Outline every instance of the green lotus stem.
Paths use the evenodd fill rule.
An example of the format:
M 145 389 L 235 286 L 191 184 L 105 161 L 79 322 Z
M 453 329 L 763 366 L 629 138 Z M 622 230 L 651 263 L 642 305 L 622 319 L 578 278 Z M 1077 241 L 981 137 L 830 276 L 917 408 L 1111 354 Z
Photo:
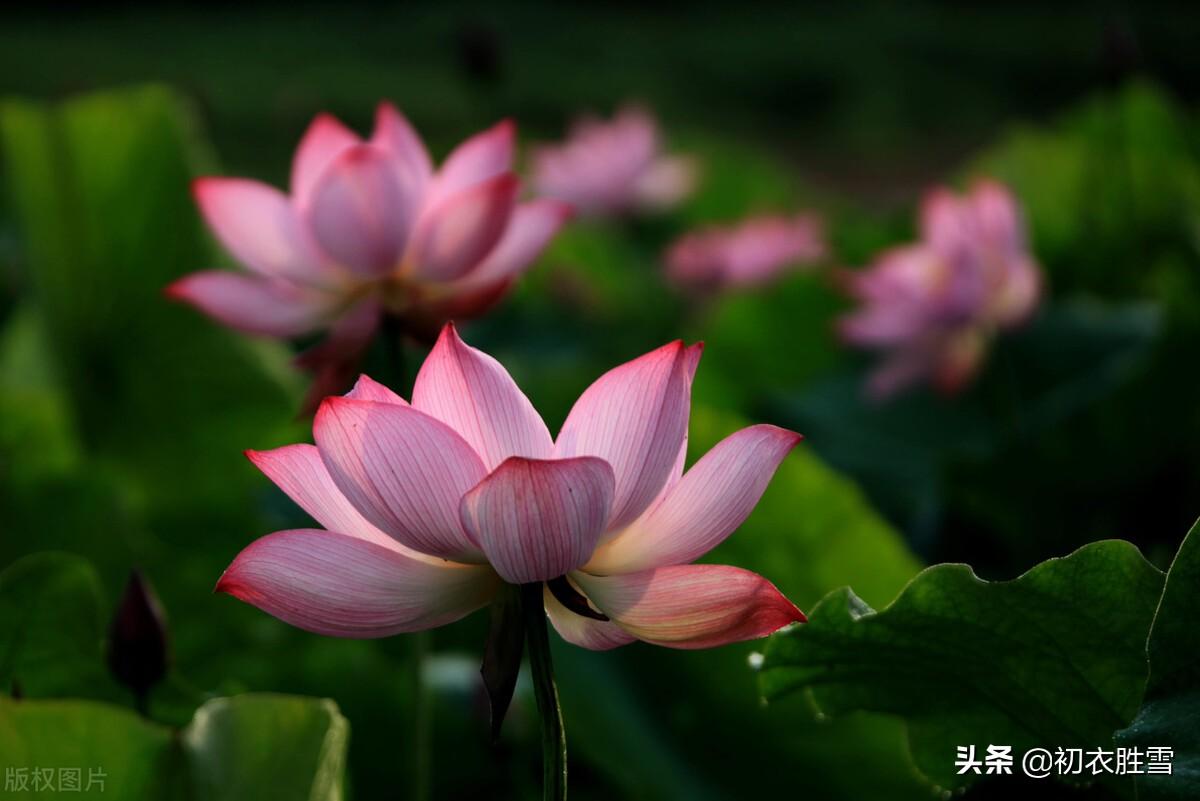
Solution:
M 414 760 L 412 796 L 416 801 L 427 801 L 432 798 L 432 769 L 431 704 L 427 685 L 424 678 L 425 669 L 431 636 L 427 630 L 410 634 L 411 647 L 412 683 L 413 756 Z
M 521 603 L 536 701 L 541 721 L 543 761 L 543 801 L 565 801 L 567 794 L 567 746 L 558 694 L 554 678 L 543 595 L 543 586 L 540 582 L 521 585 Z

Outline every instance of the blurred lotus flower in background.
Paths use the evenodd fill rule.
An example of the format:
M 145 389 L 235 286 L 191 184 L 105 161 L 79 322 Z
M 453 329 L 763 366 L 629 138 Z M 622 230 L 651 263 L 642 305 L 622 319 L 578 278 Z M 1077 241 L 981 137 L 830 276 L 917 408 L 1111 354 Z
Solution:
M 802 214 L 791 218 L 777 215 L 752 217 L 731 226 L 713 226 L 685 234 L 668 247 L 665 257 L 668 278 L 678 285 L 689 288 L 712 289 L 759 285 L 770 282 L 789 268 L 814 262 L 826 256 L 823 222 L 813 214 Z
M 948 394 L 961 389 L 980 368 L 990 339 L 997 331 L 1018 326 L 1033 313 L 1041 293 L 1041 273 L 1028 249 L 1022 216 L 1018 204 L 1007 188 L 993 181 L 980 181 L 964 197 L 940 188 L 926 197 L 921 214 L 921 242 L 885 251 L 868 270 L 845 274 L 847 289 L 863 306 L 840 321 L 840 331 L 846 342 L 884 351 L 889 355 L 869 380 L 868 389 L 877 399 L 886 397 L 915 382 L 926 379 Z
M 216 587 L 300 628 L 334 637 L 378 637 L 436 627 L 462 617 L 492 600 L 503 583 L 540 586 L 546 610 L 563 639 L 590 649 L 606 649 L 639 640 L 674 648 L 702 648 L 764 636 L 805 616 L 766 579 L 736 567 L 689 564 L 724 540 L 752 511 L 778 465 L 801 437 L 770 425 L 751 426 L 729 436 L 683 473 L 692 381 L 701 347 L 671 343 L 606 373 L 580 396 L 556 439 L 502 366 L 489 356 L 466 345 L 449 324 L 417 375 L 411 405 L 365 375 L 348 395 L 325 399 L 313 423 L 316 445 L 298 444 L 248 455 L 255 464 L 325 528 L 283 531 L 261 538 L 239 553 Z
M 329 338 L 302 356 L 299 363 L 317 374 L 313 395 L 318 399 L 343 388 L 337 384 L 369 344 L 384 314 L 396 317 L 405 331 L 431 339 L 445 320 L 479 315 L 496 302 L 519 274 L 530 265 L 569 215 L 569 207 L 556 200 L 517 201 L 519 182 L 512 170 L 515 127 L 508 120 L 463 142 L 436 171 L 418 134 L 395 107 L 385 102 L 378 107 L 373 135 L 366 142 L 327 113 L 315 118 L 296 150 L 292 167 L 290 195 L 256 181 L 238 178 L 201 178 L 194 183 L 195 198 L 214 235 L 250 273 L 213 270 L 188 275 L 169 287 L 169 295 L 189 302 L 224 325 L 249 333 L 290 339 L 328 328 Z
M 574 122 L 567 141 L 558 145 L 540 145 L 532 151 L 533 182 L 539 194 L 565 200 L 582 215 L 601 216 L 665 209 L 679 202 L 693 190 L 696 182 L 696 166 L 691 158 L 662 155 L 659 126 L 649 111 L 638 106 L 625 106 L 609 121 L 586 116 Z

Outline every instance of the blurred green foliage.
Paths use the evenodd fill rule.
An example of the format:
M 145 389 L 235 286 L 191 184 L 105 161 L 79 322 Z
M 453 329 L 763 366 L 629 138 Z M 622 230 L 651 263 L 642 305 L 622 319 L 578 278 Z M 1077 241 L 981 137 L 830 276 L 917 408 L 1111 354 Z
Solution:
M 243 495 L 245 483 L 230 482 L 218 442 L 235 451 L 245 440 L 287 430 L 290 406 L 286 388 L 258 362 L 271 358 L 282 364 L 282 349 L 252 349 L 247 343 L 163 302 L 162 288 L 172 277 L 210 265 L 214 256 L 186 191 L 199 153 L 190 112 L 165 90 L 151 88 L 122 95 L 119 110 L 108 96 L 88 97 L 58 108 L 9 100 L 0 111 L 0 128 L 15 219 L 23 232 L 28 284 L 27 302 L 37 309 L 62 389 L 74 400 L 70 413 L 83 447 L 141 486 L 154 488 L 132 502 L 174 509 Z
M 1190 119 L 1155 85 L 1137 82 L 1118 92 L 1101 94 L 1064 115 L 1050 128 L 1017 126 L 969 166 L 968 173 L 991 176 L 1009 183 L 1024 200 L 1038 254 L 1046 266 L 1051 289 L 1058 292 L 1085 292 L 1115 299 L 1149 297 L 1186 306 L 1196 297 L 1170 298 L 1161 274 L 1178 268 L 1178 262 L 1196 258 L 1196 217 L 1200 204 L 1200 169 L 1196 162 Z
M 99 656 L 103 633 L 101 585 L 93 568 L 82 558 L 68 554 L 40 553 L 18 560 L 0 574 L 0 686 L 38 697 L 63 697 L 95 689 L 109 681 Z

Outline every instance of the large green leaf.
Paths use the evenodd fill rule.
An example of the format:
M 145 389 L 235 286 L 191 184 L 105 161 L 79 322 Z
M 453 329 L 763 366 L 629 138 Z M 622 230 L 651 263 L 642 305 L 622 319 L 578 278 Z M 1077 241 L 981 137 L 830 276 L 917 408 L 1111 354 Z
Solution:
M 1144 642 L 1164 578 L 1133 546 L 1120 540 L 1088 544 L 1069 556 L 1044 562 L 1012 582 L 984 582 L 965 565 L 946 564 L 928 568 L 913 580 L 890 606 L 876 613 L 847 588 L 830 593 L 811 613 L 809 623 L 770 639 L 759 678 L 763 694 L 771 700 L 804 690 L 823 714 L 838 715 L 862 709 L 902 716 L 908 723 L 912 757 L 922 773 L 942 788 L 961 786 L 971 777 L 958 775 L 953 765 L 957 746 L 1011 745 L 1017 755 L 1032 747 L 1110 747 L 1113 731 L 1127 724 L 1138 708 L 1146 676 Z
M 1200 662 L 1197 658 L 1197 622 L 1200 618 L 1200 525 L 1195 525 L 1185 539 L 1168 573 L 1162 597 L 1151 628 L 1147 649 L 1150 665 L 1144 705 L 1131 725 L 1117 734 L 1118 744 L 1130 748 L 1164 747 L 1172 750 L 1172 773 L 1148 774 L 1137 776 L 1138 797 L 1146 801 L 1176 801 L 1200 797 Z
M 302 801 L 341 801 L 348 725 L 332 701 L 293 696 L 252 694 L 211 700 L 200 707 L 189 725 L 180 732 L 138 717 L 127 710 L 89 701 L 14 701 L 0 697 L 0 753 L 9 769 L 52 768 L 55 789 L 61 780 L 58 768 L 80 768 L 85 796 L 126 801 L 257 801 L 272 798 Z M 28 799 L 45 797 L 31 781 L 27 792 L 6 789 L 5 798 Z
M 216 699 L 201 706 L 184 734 L 183 741 L 198 798 L 225 801 L 258 801 L 266 796 L 307 801 L 336 801 L 340 800 L 349 727 L 333 701 L 259 694 Z
M 30 556 L 16 562 L 0 573 L 0 692 L 17 686 L 22 693 L 34 696 L 88 694 L 107 681 L 101 661 L 103 596 L 95 570 L 83 559 L 68 554 L 44 553 Z
M 69 773 L 78 770 L 79 796 L 122 801 L 174 801 L 182 798 L 183 777 L 173 731 L 139 717 L 127 710 L 91 701 L 33 700 L 16 702 L 0 696 L 0 754 L 12 783 L 6 786 L 5 799 L 42 799 L 59 792 L 63 781 L 70 781 Z M 32 773 L 49 768 L 52 792 L 43 783 L 38 790 Z M 23 790 L 19 773 L 29 778 Z M 60 790 L 68 798 L 76 793 L 69 790 Z

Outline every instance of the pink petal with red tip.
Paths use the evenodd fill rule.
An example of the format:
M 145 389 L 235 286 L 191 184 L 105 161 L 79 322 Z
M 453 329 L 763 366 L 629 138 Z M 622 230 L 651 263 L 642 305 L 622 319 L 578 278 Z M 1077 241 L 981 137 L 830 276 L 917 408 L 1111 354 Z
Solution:
M 287 282 L 221 270 L 192 273 L 171 284 L 166 291 L 169 297 L 190 303 L 220 323 L 247 333 L 288 338 L 311 332 L 326 323 L 337 303 L 336 297 L 314 289 L 303 288 Z
M 467 562 L 481 561 L 481 554 L 459 522 L 459 504 L 461 497 L 487 474 L 472 448 L 457 433 L 439 421 L 408 406 L 332 397 L 323 402 L 314 421 L 314 437 L 323 459 L 337 487 L 368 521 L 405 545 L 426 554 Z
M 647 513 L 655 508 L 672 490 L 682 476 L 686 465 L 686 461 L 688 445 L 688 436 L 686 433 L 673 466 L 662 489 L 657 497 L 651 503 L 647 508 Z
M 292 195 L 299 208 L 306 208 L 312 191 L 325 169 L 346 150 L 360 143 L 360 138 L 329 113 L 321 113 L 313 121 L 300 141 L 294 156 L 290 181 Z
M 346 393 L 345 397 L 356 400 L 380 402 L 406 406 L 410 405 L 402 397 L 384 385 L 365 375 L 360 375 L 351 391 Z
M 372 145 L 358 145 L 343 151 L 325 171 L 313 190 L 309 219 L 316 241 L 330 258 L 365 278 L 385 275 L 398 266 L 419 201 L 419 187 L 403 183 L 388 154 Z
M 798 434 L 770 425 L 758 425 L 741 430 L 721 441 L 692 467 L 658 505 L 599 550 L 586 567 L 589 572 L 607 574 L 632 572 L 657 567 L 690 563 L 714 548 L 740 526 L 754 509 L 782 460 L 802 438 Z
M 556 599 L 548 588 L 544 588 L 543 594 L 546 611 L 552 624 L 563 639 L 572 644 L 592 650 L 600 651 L 609 650 L 635 641 L 637 639 L 612 622 L 587 618 L 569 610 Z
M 668 474 L 667 479 L 655 500 L 648 505 L 647 510 L 653 509 L 673 488 L 682 476 L 686 465 L 689 437 L 686 430 L 674 463 Z M 687 382 L 689 397 L 694 380 L 695 375 L 703 349 L 703 343 L 697 343 L 686 348 L 684 370 Z
M 519 274 L 532 264 L 572 214 L 572 208 L 567 204 L 559 201 L 542 199 L 518 205 L 512 212 L 505 230 L 499 241 L 474 269 L 456 283 L 456 288 L 471 290 L 498 282 L 507 281 Z
M 481 457 L 486 468 L 491 471 L 511 455 L 542 459 L 551 458 L 554 443 L 542 419 L 502 365 L 492 357 L 464 343 L 452 324 L 448 324 L 422 366 L 414 385 L 413 406 L 447 424 L 461 435 Z
M 485 566 L 446 565 L 417 560 L 389 548 L 344 534 L 315 530 L 294 530 L 275 533 L 257 540 L 240 553 L 219 580 L 215 590 L 228 593 L 292 625 L 317 634 L 351 638 L 373 638 L 433 628 L 458 620 L 487 603 L 499 585 L 493 572 Z
M 768 581 L 755 573 L 738 568 L 720 565 L 684 565 L 653 569 L 630 574 L 602 577 L 576 572 L 572 577 L 594 604 L 622 628 L 639 639 L 662 646 L 685 649 L 705 648 L 763 637 L 793 622 L 804 622 L 805 616 Z
M 497 244 L 504 233 L 513 211 L 517 188 L 517 178 L 511 174 L 504 174 L 449 196 L 423 214 L 414 231 L 411 244 L 404 259 L 418 277 L 439 282 L 453 281 L 472 271 Z
M 320 284 L 334 279 L 329 270 L 321 265 L 321 257 L 312 248 L 298 216 L 287 196 L 272 187 L 256 181 L 236 178 L 202 178 L 193 183 L 193 191 L 202 215 L 218 240 L 238 261 L 259 274 L 270 277 L 283 277 L 306 283 Z
M 463 497 L 461 507 L 462 523 L 479 544 L 497 573 L 508 582 L 517 584 L 549 580 L 561 576 L 585 563 L 595 548 L 609 514 L 614 484 L 612 469 L 602 460 L 590 457 L 556 460 L 534 460 L 512 456 Z
M 613 466 L 616 483 L 610 529 L 623 527 L 641 514 L 659 494 L 670 477 L 685 439 L 690 407 L 691 376 L 700 352 L 699 345 L 689 349 L 677 341 L 611 370 L 591 385 L 574 405 L 556 441 L 556 456 L 563 457 L 590 455 L 603 459 Z
M 510 171 L 512 167 L 515 138 L 515 124 L 510 120 L 506 120 L 466 140 L 450 153 L 435 177 L 428 202 L 437 203 L 472 186 Z
M 369 541 L 423 559 L 429 558 L 403 546 L 370 523 L 350 503 L 335 485 L 315 446 L 307 444 L 296 444 L 265 451 L 246 451 L 249 460 L 307 513 L 327 530 Z
M 384 102 L 377 107 L 374 131 L 370 142 L 390 154 L 401 173 L 412 178 L 417 186 L 424 187 L 431 177 L 433 170 L 432 162 L 423 142 L 413 127 L 394 105 Z

